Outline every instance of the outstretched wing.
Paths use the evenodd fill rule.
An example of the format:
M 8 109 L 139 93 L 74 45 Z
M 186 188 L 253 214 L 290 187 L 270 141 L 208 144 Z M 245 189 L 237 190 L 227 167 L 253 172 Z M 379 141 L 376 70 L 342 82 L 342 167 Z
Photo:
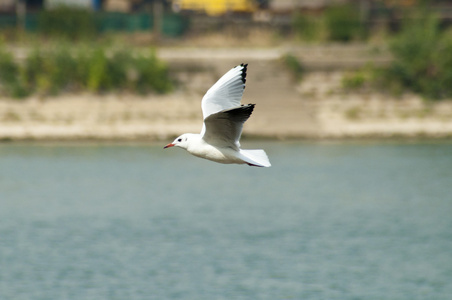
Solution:
M 225 110 L 210 115 L 203 121 L 206 129 L 204 134 L 202 137 L 206 142 L 212 145 L 222 147 L 240 147 L 239 141 L 242 133 L 243 125 L 253 112 L 255 104 L 248 104 Z
M 243 93 L 245 87 L 247 67 L 247 64 L 242 64 L 233 68 L 220 78 L 207 92 L 203 97 L 201 107 L 202 107 L 203 117 L 205 119 L 210 115 L 221 111 L 239 106 Z

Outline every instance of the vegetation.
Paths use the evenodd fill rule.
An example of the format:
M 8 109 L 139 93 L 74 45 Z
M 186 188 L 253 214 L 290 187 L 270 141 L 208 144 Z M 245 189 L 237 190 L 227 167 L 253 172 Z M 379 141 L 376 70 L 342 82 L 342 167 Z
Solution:
M 319 41 L 326 40 L 344 42 L 348 42 L 352 40 L 363 39 L 366 37 L 366 30 L 364 25 L 361 21 L 359 11 L 357 6 L 346 4 L 332 6 L 327 8 L 322 16 L 318 16 L 304 15 L 299 13 L 295 13 L 292 18 L 292 24 L 294 31 L 302 40 L 309 41 Z
M 52 9 L 41 11 L 32 17 L 29 15 L 27 25 L 29 30 L 37 31 L 42 36 L 49 38 L 58 38 L 72 41 L 77 40 L 95 40 L 101 37 L 104 37 L 106 33 L 119 32 L 148 32 L 154 28 L 154 18 L 149 12 L 143 11 L 139 13 L 101 12 L 96 12 L 82 8 L 63 5 Z M 161 17 L 160 32 L 163 36 L 172 37 L 178 37 L 182 35 L 188 26 L 188 21 L 186 17 L 180 14 L 164 13 Z
M 322 19 L 315 16 L 306 15 L 298 13 L 295 13 L 292 17 L 292 26 L 296 35 L 300 38 L 305 41 L 318 41 L 323 39 L 324 33 L 324 28 L 323 24 Z
M 418 93 L 429 99 L 439 99 L 452 96 L 452 31 L 441 31 L 439 20 L 435 15 L 419 10 L 405 17 L 402 27 L 399 33 L 395 35 L 389 43 L 389 48 L 393 58 L 389 66 L 381 68 L 368 68 L 343 76 L 342 85 L 346 88 L 359 88 L 365 85 L 369 85 L 398 94 L 406 90 Z
M 26 95 L 26 91 L 25 91 L 23 86 L 20 82 L 19 75 L 19 67 L 15 61 L 12 54 L 1 49 L 0 54 L 0 79 L 1 87 L 4 93 L 8 95 L 15 97 L 22 97 Z
M 12 53 L 0 46 L 0 92 L 5 95 L 20 98 L 32 94 L 54 95 L 66 91 L 87 91 L 96 92 L 121 91 L 136 91 L 140 93 L 155 92 L 164 93 L 172 89 L 167 66 L 158 60 L 152 50 L 146 52 L 132 51 L 119 47 L 112 50 L 98 44 L 106 37 L 98 34 L 108 31 L 119 23 L 120 16 L 99 14 L 97 19 L 92 12 L 82 9 L 62 7 L 53 10 L 43 11 L 38 15 L 36 30 L 39 34 L 24 34 L 25 48 L 29 48 L 32 40 L 45 43 L 46 47 L 38 47 L 28 51 L 26 57 L 19 62 Z M 441 28 L 439 19 L 421 6 L 405 17 L 399 32 L 388 41 L 393 60 L 388 66 L 383 68 L 367 67 L 356 72 L 348 72 L 341 81 L 344 88 L 355 89 L 372 87 L 395 93 L 400 93 L 406 90 L 418 93 L 427 98 L 438 99 L 452 96 L 452 31 L 445 31 Z M 322 16 L 294 13 L 292 20 L 292 29 L 303 41 L 335 41 L 346 42 L 367 38 L 367 32 L 360 18 L 358 7 L 346 3 L 327 8 Z M 306 73 L 303 66 L 297 58 L 289 54 L 281 60 L 297 81 Z M 136 16 L 136 18 L 123 23 L 122 31 L 133 25 L 137 28 L 149 28 L 151 19 L 149 15 Z M 73 41 L 92 42 L 90 46 Z M 243 45 L 243 35 L 233 35 L 240 37 L 239 43 Z M 63 45 L 62 41 L 72 43 L 71 47 Z M 48 45 L 60 44 L 54 48 Z M 249 34 L 255 38 L 257 34 Z M 223 35 L 220 43 L 224 43 Z M 151 40 L 148 36 L 146 44 Z M 116 42 L 120 39 L 115 35 Z
M 364 70 L 358 70 L 360 71 L 346 73 L 342 78 L 342 79 L 341 83 L 343 88 L 348 89 L 356 89 L 361 88 L 365 85 L 368 80 L 368 78 L 369 74 Z
M 393 81 L 400 86 L 421 94 L 429 98 L 437 99 L 452 96 L 452 37 L 451 32 L 442 32 L 440 28 L 438 19 L 435 15 L 422 13 L 418 12 L 414 17 L 407 18 L 400 33 L 394 39 L 390 44 L 390 47 L 394 60 L 390 67 L 382 71 L 381 79 L 384 84 L 389 81 Z
M 92 12 L 82 8 L 60 6 L 60 7 L 50 10 L 44 10 L 39 14 L 38 21 L 38 28 L 41 33 L 47 36 L 52 37 L 63 38 L 71 40 L 92 38 L 96 35 L 98 31 L 95 17 Z
M 305 71 L 303 66 L 302 65 L 296 57 L 290 54 L 285 54 L 282 58 L 284 64 L 289 70 L 293 75 L 296 80 L 300 80 L 303 76 Z
M 36 93 L 46 95 L 54 95 L 64 91 L 78 91 L 87 90 L 93 92 L 124 91 L 136 91 L 140 93 L 155 92 L 162 93 L 169 92 L 172 88 L 167 66 L 157 59 L 154 51 L 150 50 L 145 53 L 136 53 L 123 49 L 108 51 L 102 45 L 89 48 L 80 46 L 73 50 L 63 46 L 55 48 L 45 49 L 37 48 L 29 52 L 23 62 L 19 63 L 15 60 L 12 54 L 5 50 L 0 50 L 0 91 L 6 95 L 19 98 Z
M 333 41 L 337 41 L 346 42 L 355 39 L 364 37 L 364 27 L 362 22 L 361 22 L 358 8 L 352 5 L 347 4 L 334 6 L 329 7 L 325 12 L 325 22 L 327 30 L 329 35 L 329 39 Z

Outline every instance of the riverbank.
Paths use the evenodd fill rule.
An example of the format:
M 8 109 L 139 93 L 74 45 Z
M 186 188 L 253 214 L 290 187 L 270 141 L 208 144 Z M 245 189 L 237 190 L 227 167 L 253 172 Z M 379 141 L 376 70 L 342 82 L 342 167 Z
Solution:
M 212 49 L 199 52 L 192 49 L 185 50 L 161 50 L 158 55 L 168 62 L 173 78 L 177 81 L 176 91 L 167 95 L 154 95 L 140 96 L 120 93 L 103 95 L 87 94 L 66 94 L 55 97 L 31 97 L 25 100 L 1 99 L 0 104 L 0 141 L 47 140 L 63 141 L 78 140 L 143 141 L 166 140 L 185 132 L 199 132 L 202 124 L 202 116 L 200 106 L 201 98 L 210 86 L 231 67 L 243 62 L 249 62 L 247 82 L 243 103 L 256 103 L 256 109 L 244 127 L 244 138 L 255 137 L 274 139 L 302 139 L 385 138 L 452 138 L 452 101 L 428 102 L 415 95 L 409 94 L 395 96 L 383 91 L 350 91 L 343 88 L 340 82 L 345 71 L 365 61 L 361 58 L 353 59 L 348 51 L 340 50 L 335 57 L 330 50 L 325 52 L 329 59 L 335 59 L 338 63 L 330 63 L 328 69 L 322 60 L 321 51 L 317 51 L 317 57 L 309 62 L 307 71 L 301 81 L 296 81 L 279 58 L 285 52 L 280 49 L 240 49 L 236 50 Z

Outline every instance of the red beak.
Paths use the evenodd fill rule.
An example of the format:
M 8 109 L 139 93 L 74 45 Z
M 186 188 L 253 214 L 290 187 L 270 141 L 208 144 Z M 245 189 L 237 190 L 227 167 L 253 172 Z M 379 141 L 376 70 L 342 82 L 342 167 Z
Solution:
M 175 144 L 171 143 L 167 145 L 164 147 L 164 149 L 175 146 Z

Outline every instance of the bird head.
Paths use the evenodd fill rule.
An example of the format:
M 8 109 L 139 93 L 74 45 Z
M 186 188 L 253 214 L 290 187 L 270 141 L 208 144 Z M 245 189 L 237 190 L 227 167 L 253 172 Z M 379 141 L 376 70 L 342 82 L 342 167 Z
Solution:
M 175 146 L 178 147 L 182 148 L 187 149 L 188 146 L 189 136 L 188 134 L 183 134 L 175 139 L 172 143 L 168 144 L 164 147 L 164 149 Z

